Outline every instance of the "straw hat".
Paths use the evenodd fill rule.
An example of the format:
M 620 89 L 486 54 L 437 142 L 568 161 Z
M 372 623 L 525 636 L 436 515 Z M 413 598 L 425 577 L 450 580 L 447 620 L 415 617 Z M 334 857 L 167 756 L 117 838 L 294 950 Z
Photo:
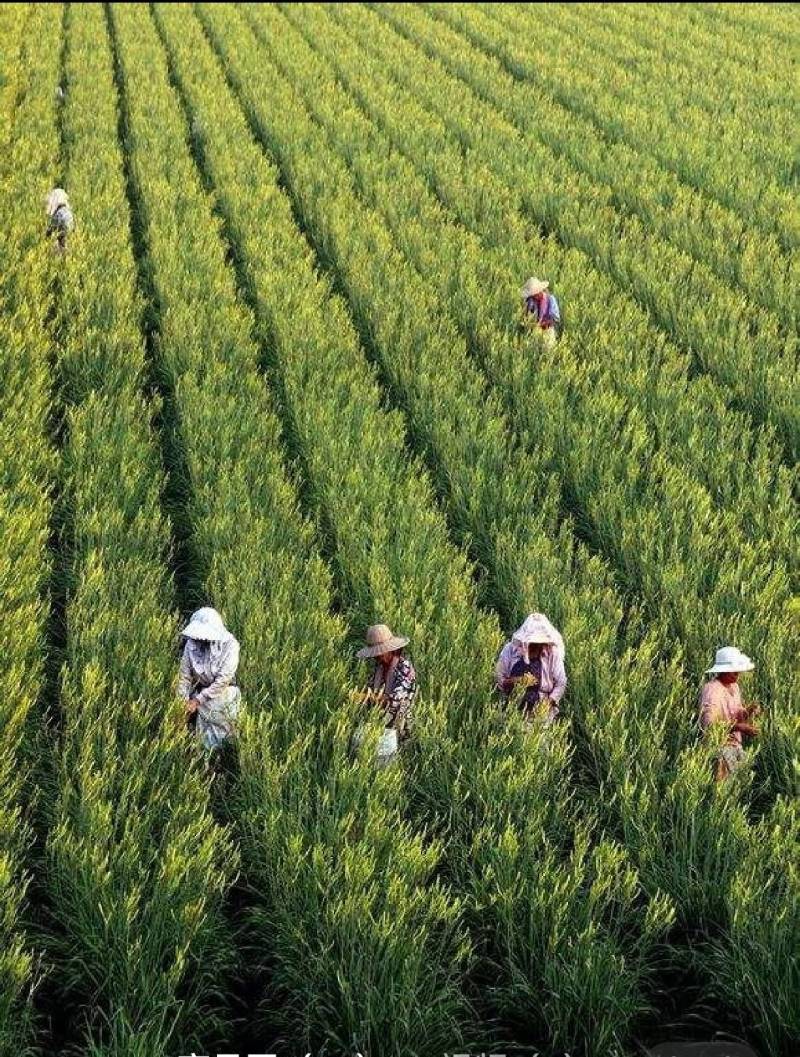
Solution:
M 549 282 L 531 276 L 526 282 L 521 291 L 521 298 L 525 300 L 530 297 L 540 294 L 549 288 Z
M 203 607 L 192 614 L 189 622 L 180 634 L 187 638 L 208 641 L 225 642 L 234 637 L 226 628 L 219 613 L 211 607 Z
M 755 667 L 751 659 L 735 647 L 728 646 L 717 649 L 714 665 L 706 670 L 706 674 L 733 673 L 740 673 L 752 671 Z
M 366 641 L 367 645 L 357 652 L 357 658 L 362 659 L 368 659 L 398 650 L 409 644 L 409 638 L 395 635 L 386 624 L 379 624 L 368 627 L 366 634 Z
M 51 216 L 62 206 L 68 205 L 68 197 L 66 191 L 62 188 L 53 188 L 46 197 L 45 203 L 47 215 Z

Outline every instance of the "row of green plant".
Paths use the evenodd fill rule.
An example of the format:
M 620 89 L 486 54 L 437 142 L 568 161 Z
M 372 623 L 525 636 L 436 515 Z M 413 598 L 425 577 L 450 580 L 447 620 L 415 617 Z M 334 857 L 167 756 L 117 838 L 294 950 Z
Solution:
M 642 1002 L 641 988 L 652 960 L 652 942 L 669 918 L 668 903 L 657 900 L 645 914 L 635 875 L 618 847 L 604 842 L 591 851 L 571 827 L 564 783 L 564 733 L 555 736 L 547 767 L 521 739 L 515 724 L 504 724 L 487 702 L 492 653 L 497 647 L 496 631 L 487 644 L 473 605 L 460 606 L 451 586 L 446 593 L 436 588 L 437 579 L 452 584 L 453 555 L 433 578 L 410 548 L 414 536 L 432 536 L 412 517 L 397 574 L 403 597 L 402 615 L 414 629 L 415 653 L 425 680 L 426 704 L 420 712 L 417 744 L 407 769 L 418 819 L 431 819 L 447 837 L 446 874 L 469 895 L 467 911 L 481 958 L 477 978 L 489 979 L 494 958 L 502 959 L 502 985 L 494 988 L 493 1001 L 508 1013 L 517 994 L 524 993 L 532 1002 L 524 1020 L 544 1036 L 586 1040 L 587 1031 L 576 1024 L 594 1002 L 590 985 L 596 985 L 594 959 L 602 946 L 618 967 L 627 953 L 626 984 L 605 992 L 592 1033 L 597 1043 L 623 1035 Z M 289 202 L 278 188 L 277 177 L 253 141 L 201 34 L 187 28 L 184 9 L 158 5 L 157 14 L 198 138 L 203 167 L 217 193 L 268 344 L 280 351 L 272 365 L 294 424 L 303 415 L 297 437 L 312 484 L 329 479 L 336 466 L 358 466 L 363 459 L 367 399 L 377 407 L 380 394 L 365 383 L 369 374 L 354 336 L 343 342 L 347 322 L 337 298 L 325 303 L 311 269 L 308 248 L 294 224 Z M 378 420 L 369 445 L 376 463 L 375 486 L 390 498 L 394 519 L 406 520 L 414 492 L 405 472 L 378 456 Z M 516 878 L 506 908 L 484 909 L 485 900 L 497 904 L 500 876 L 537 861 L 560 894 L 552 905 L 552 919 L 530 904 L 537 876 L 530 868 Z M 627 878 L 621 918 L 642 926 L 625 942 L 617 918 L 608 931 L 600 928 L 593 906 L 582 903 L 587 890 L 595 891 L 608 912 L 616 895 L 602 886 L 622 874 Z M 315 423 L 329 413 L 348 421 L 336 379 L 353 378 L 347 401 L 358 409 L 360 432 L 353 443 L 340 423 L 338 444 L 350 444 L 337 456 Z M 347 518 L 328 498 L 341 561 L 363 545 L 363 520 L 351 538 Z M 555 1000 L 536 999 L 545 974 L 571 976 L 574 994 Z M 336 502 L 367 511 L 353 484 L 343 490 L 339 471 L 333 477 L 341 494 Z M 581 942 L 576 952 L 558 951 L 558 929 L 569 925 Z M 511 922 L 527 926 L 524 934 L 554 952 L 546 964 Z M 204 8 L 204 15 L 226 27 L 232 15 Z M 566 864 L 560 846 L 566 841 L 575 844 L 574 856 Z M 400 359 L 411 354 L 406 339 L 395 348 Z M 489 936 L 505 923 L 500 944 Z M 242 56 L 245 42 L 235 43 L 236 56 Z M 268 238 L 262 236 L 267 202 Z M 283 110 L 283 98 L 273 97 L 277 110 Z M 511 983 L 516 966 L 520 979 Z M 261 94 L 257 78 L 252 91 Z
M 308 106 L 322 114 L 359 173 L 360 184 L 372 203 L 388 216 L 395 238 L 449 305 L 473 347 L 481 347 L 493 382 L 503 396 L 511 418 L 534 442 L 541 458 L 542 435 L 552 421 L 550 443 L 558 455 L 554 470 L 563 478 L 574 481 L 580 508 L 596 521 L 599 544 L 607 548 L 626 583 L 641 591 L 654 614 L 665 612 L 675 634 L 687 647 L 689 664 L 698 672 L 718 639 L 731 634 L 730 622 L 739 618 L 751 636 L 760 633 L 765 611 L 772 612 L 768 633 L 757 644 L 767 662 L 770 649 L 778 648 L 774 683 L 768 662 L 763 691 L 775 699 L 774 687 L 785 684 L 793 638 L 784 627 L 788 589 L 787 579 L 774 576 L 761 548 L 749 547 L 746 538 L 752 529 L 752 518 L 745 524 L 735 515 L 743 496 L 732 497 L 732 513 L 717 513 L 698 484 L 675 469 L 689 462 L 690 451 L 677 451 L 671 463 L 656 450 L 650 458 L 668 476 L 668 487 L 650 484 L 648 490 L 677 509 L 679 501 L 687 514 L 676 537 L 654 524 L 645 489 L 656 474 L 642 457 L 648 438 L 640 421 L 636 432 L 626 423 L 642 465 L 638 480 L 631 480 L 632 451 L 621 446 L 619 414 L 630 414 L 610 385 L 603 391 L 603 366 L 610 356 L 603 346 L 590 375 L 585 364 L 571 366 L 568 352 L 551 364 L 536 365 L 535 378 L 520 385 L 520 347 L 509 340 L 502 306 L 514 284 L 513 258 L 519 262 L 519 237 L 486 258 L 480 243 L 446 221 L 414 173 L 396 159 L 386 163 L 390 148 L 334 88 L 315 93 L 319 72 L 309 73 Z M 378 95 L 381 75 L 366 53 L 347 47 L 358 31 L 348 23 L 348 37 L 320 18 L 308 27 L 308 39 L 327 41 L 342 76 L 356 80 L 365 97 Z M 395 86 L 387 85 L 380 101 L 380 115 L 402 141 L 439 147 L 428 154 L 429 164 L 449 163 L 442 142 L 419 109 L 408 121 Z M 734 568 L 748 570 L 761 605 L 731 598 L 726 581 Z M 786 520 L 776 526 L 782 539 L 775 549 L 791 558 L 794 534 L 789 514 L 795 509 L 784 477 Z M 793 781 L 792 761 L 779 738 L 774 763 L 780 785 Z M 295 81 L 313 61 L 309 50 L 296 62 L 297 44 L 285 52 Z M 761 510 L 761 521 L 771 520 L 770 490 L 763 489 L 746 504 Z M 677 421 L 694 413 L 691 393 L 682 401 L 672 397 L 670 410 Z M 687 528 L 703 509 L 714 522 L 708 535 Z M 702 458 L 722 463 L 714 435 L 707 440 Z M 623 495 L 609 496 L 609 480 L 625 482 Z M 607 442 L 598 453 L 602 415 L 607 418 Z M 624 540 L 637 538 L 637 554 L 630 554 Z M 642 400 L 634 387 L 624 393 L 629 402 Z M 644 363 L 630 382 L 648 378 Z M 584 408 L 575 400 L 579 385 L 584 388 Z M 733 437 L 739 424 L 733 419 L 726 434 Z M 742 482 L 744 497 L 753 486 L 749 478 Z M 671 549 L 672 567 L 660 568 Z M 709 570 L 719 571 L 720 582 L 714 585 Z M 770 610 L 764 610 L 764 596 L 774 598 Z M 637 505 L 644 507 L 634 531 Z M 642 540 L 650 536 L 653 542 L 643 551 Z M 541 404 L 533 400 L 541 384 Z M 542 414 L 542 404 L 551 412 L 550 420 Z M 308 25 L 309 14 L 295 12 Z M 336 101 L 347 113 L 337 116 Z M 279 20 L 272 15 L 273 36 Z M 586 436 L 588 421 L 594 432 Z
M 31 9 L 30 4 L 5 4 L 0 10 L 0 147 L 3 153 L 0 162 L 0 175 L 10 159 L 8 148 L 12 133 L 21 77 L 25 68 L 23 57 L 23 45 Z
M 206 777 L 186 746 L 180 713 L 172 704 L 178 629 L 169 570 L 170 530 L 160 507 L 164 476 L 152 423 L 155 405 L 144 396 L 147 379 L 130 234 L 111 52 L 101 5 L 70 5 L 65 23 L 62 175 L 78 220 L 59 265 L 53 379 L 63 417 L 58 577 L 63 577 L 64 642 L 53 737 L 44 749 L 58 756 L 44 780 L 46 842 L 44 850 L 45 954 L 56 1032 L 88 1054 L 149 1055 L 163 1051 L 197 1016 L 223 965 L 222 902 L 232 846 L 212 820 Z
M 456 5 L 442 13 L 459 17 L 462 26 L 503 62 L 518 79 L 545 86 L 547 92 L 575 111 L 588 117 L 612 139 L 620 139 L 648 153 L 683 181 L 739 213 L 752 226 L 777 237 L 785 252 L 794 250 L 800 236 L 798 208 L 790 189 L 771 179 L 754 179 L 746 156 L 728 152 L 718 157 L 709 138 L 694 130 L 690 109 L 675 100 L 687 122 L 671 120 L 667 106 L 653 107 L 653 86 L 646 79 L 618 78 L 602 87 L 592 74 L 597 53 L 579 38 L 554 36 L 546 64 L 540 63 L 526 33 L 523 13 L 517 8 L 501 12 Z M 668 81 L 658 81 L 659 98 L 672 102 Z M 489 27 L 481 19 L 485 13 L 492 17 Z M 470 16 L 480 16 L 473 25 Z
M 800 450 L 800 434 L 794 365 L 798 340 L 782 326 L 778 317 L 719 280 L 698 255 L 692 256 L 655 235 L 648 219 L 615 208 L 611 189 L 605 187 L 597 171 L 583 172 L 586 162 L 577 162 L 586 133 L 557 113 L 548 120 L 546 100 L 537 100 L 536 122 L 529 119 L 530 95 L 521 87 L 502 96 L 499 110 L 480 97 L 486 85 L 473 92 L 471 52 L 461 56 L 458 78 L 445 78 L 439 53 L 452 68 L 462 38 L 448 33 L 444 42 L 437 42 L 437 60 L 428 64 L 419 56 L 413 65 L 426 65 L 433 81 L 422 84 L 404 67 L 396 76 L 439 106 L 435 111 L 463 147 L 480 156 L 489 170 L 505 185 L 523 215 L 567 245 L 581 250 L 598 269 L 608 274 L 612 286 L 603 317 L 606 325 L 621 326 L 628 300 L 638 305 L 642 316 L 693 357 L 727 397 L 729 402 L 748 410 L 758 422 L 773 425 L 792 461 Z M 412 9 L 408 16 L 417 21 L 428 17 Z M 439 84 L 447 82 L 445 109 Z M 456 111 L 450 102 L 454 95 L 461 101 Z M 491 146 L 483 156 L 479 152 L 490 140 Z M 795 290 L 784 267 L 788 289 Z M 566 137 L 573 145 L 565 150 Z
M 32 995 L 41 975 L 32 942 L 28 896 L 32 839 L 30 820 L 32 770 L 45 685 L 49 610 L 50 540 L 55 459 L 50 429 L 49 333 L 46 324 L 52 309 L 53 260 L 43 239 L 43 199 L 56 168 L 58 147 L 54 93 L 58 75 L 60 5 L 29 12 L 25 5 L 3 5 L 0 16 L 4 53 L 2 73 L 6 79 L 0 95 L 0 126 L 2 133 L 0 180 L 0 260 L 0 369 L 3 381 L 3 399 L 0 414 L 0 619 L 3 629 L 3 663 L 0 672 L 0 936 L 0 1054 L 7 1057 L 32 1053 Z
M 247 36 L 235 28 L 235 19 L 216 17 L 214 9 L 201 7 L 202 17 L 229 65 L 229 74 L 237 85 L 247 109 L 263 137 L 283 161 L 282 168 L 296 198 L 296 205 L 316 240 L 330 256 L 354 306 L 368 301 L 357 285 L 353 270 L 338 266 L 338 258 L 357 259 L 354 241 L 358 232 L 346 232 L 346 226 L 367 224 L 366 211 L 343 193 L 348 178 L 325 152 L 324 137 L 314 137 L 312 128 L 301 130 L 302 122 L 290 88 L 268 76 L 269 69 L 263 58 L 250 61 Z M 627 800 L 624 816 L 629 838 L 639 837 L 658 815 L 658 824 L 652 826 L 649 854 L 642 857 L 656 875 L 672 870 L 671 880 L 685 905 L 701 908 L 700 919 L 709 913 L 709 907 L 722 908 L 716 888 L 721 872 L 729 877 L 749 832 L 742 814 L 728 802 L 716 800 L 705 818 L 713 820 L 698 842 L 685 842 L 685 832 L 697 830 L 699 811 L 703 809 L 702 768 L 698 768 L 691 783 L 683 773 L 673 784 L 666 799 L 650 798 L 650 812 L 641 813 L 647 801 L 628 774 L 620 785 Z M 381 311 L 380 289 L 403 305 L 404 314 L 411 314 L 415 300 L 392 289 L 388 275 L 402 275 L 403 266 L 379 237 L 377 228 L 371 223 L 370 244 L 377 249 L 372 259 L 386 262 L 386 272 L 370 288 L 370 319 L 375 320 Z M 619 777 L 630 765 L 622 729 L 616 728 L 616 744 L 621 750 Z M 675 844 L 663 859 L 661 822 L 669 821 Z M 706 869 L 704 885 L 690 884 L 688 880 L 696 874 L 697 860 L 702 860 Z M 405 347 L 398 345 L 397 326 L 392 339 L 393 360 L 405 360 Z M 690 870 L 681 873 L 678 853 L 696 857 Z M 414 311 L 413 325 L 418 339 L 423 338 L 419 318 Z M 414 376 L 417 387 L 421 383 L 418 359 Z M 279 121 L 286 121 L 286 132 L 276 129 Z M 269 98 L 275 104 L 268 108 L 259 101 Z M 280 36 L 271 34 L 270 41 L 276 47 Z M 418 421 L 415 414 L 411 420 L 416 434 Z M 321 172 L 331 183 L 323 188 Z M 390 372 L 390 363 L 381 361 L 385 371 Z M 451 464 L 446 463 L 446 472 L 453 476 Z M 448 357 L 452 359 L 454 342 L 449 347 Z M 463 445 L 462 450 L 473 450 L 475 445 Z M 456 369 L 464 371 L 460 359 Z M 377 340 L 374 351 L 381 352 Z M 345 242 L 350 233 L 353 243 Z

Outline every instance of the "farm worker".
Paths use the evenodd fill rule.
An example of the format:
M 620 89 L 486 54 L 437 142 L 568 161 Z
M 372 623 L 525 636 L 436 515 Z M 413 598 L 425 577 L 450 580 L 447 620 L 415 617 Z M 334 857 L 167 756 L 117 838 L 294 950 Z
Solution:
M 53 188 L 46 197 L 46 213 L 48 218 L 47 235 L 57 234 L 57 243 L 59 251 L 63 253 L 66 248 L 66 236 L 74 225 L 74 218 L 70 208 L 67 193 L 61 188 Z
M 565 692 L 567 683 L 564 660 L 565 648 L 562 636 L 542 613 L 530 613 L 502 649 L 496 665 L 496 686 L 507 702 L 515 685 L 522 683 L 526 688 L 522 703 L 523 713 L 527 721 L 531 720 L 535 711 L 542 706 L 546 709 L 545 720 L 549 725 L 559 716 L 559 703 Z
M 549 282 L 531 276 L 527 281 L 521 291 L 523 317 L 522 322 L 523 329 L 536 329 L 540 333 L 547 348 L 552 348 L 555 344 L 561 321 L 560 308 L 557 300 L 553 294 L 548 292 Z
M 210 750 L 215 749 L 236 732 L 234 726 L 239 710 L 241 694 L 235 682 L 240 650 L 239 643 L 225 626 L 218 612 L 210 607 L 203 607 L 195 612 L 181 634 L 185 642 L 180 664 L 178 695 L 186 701 L 186 713 L 206 748 Z
M 366 645 L 356 653 L 359 659 L 375 659 L 375 665 L 369 688 L 369 698 L 383 709 L 385 728 L 396 730 L 399 741 L 405 739 L 410 731 L 413 707 L 417 686 L 414 666 L 404 651 L 409 641 L 406 637 L 395 635 L 386 624 L 378 624 L 368 627 L 366 634 Z
M 714 665 L 705 673 L 714 677 L 705 683 L 701 696 L 700 726 L 706 732 L 714 724 L 724 724 L 727 730 L 727 736 L 717 761 L 716 777 L 718 781 L 724 780 L 740 767 L 744 758 L 742 735 L 756 736 L 758 732 L 749 720 L 760 711 L 756 705 L 744 706 L 738 681 L 740 674 L 754 670 L 754 665 L 750 658 L 735 647 L 727 646 L 717 650 Z

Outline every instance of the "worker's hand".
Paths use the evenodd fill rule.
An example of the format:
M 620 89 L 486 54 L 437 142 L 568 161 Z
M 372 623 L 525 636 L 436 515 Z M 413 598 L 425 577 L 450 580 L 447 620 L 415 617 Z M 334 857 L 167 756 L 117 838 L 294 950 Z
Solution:
M 186 702 L 185 709 L 186 715 L 191 715 L 197 712 L 199 708 L 199 703 L 196 699 L 192 698 Z
M 751 737 L 755 737 L 758 736 L 759 731 L 754 725 L 745 722 L 734 724 L 734 730 Z
M 746 706 L 745 711 L 748 716 L 752 718 L 762 715 L 762 708 L 759 704 L 754 702 L 748 706 Z

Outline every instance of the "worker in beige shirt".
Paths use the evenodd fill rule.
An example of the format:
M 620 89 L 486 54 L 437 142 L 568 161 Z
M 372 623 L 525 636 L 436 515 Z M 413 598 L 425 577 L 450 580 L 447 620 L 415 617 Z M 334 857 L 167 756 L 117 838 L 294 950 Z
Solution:
M 756 705 L 744 706 L 738 680 L 740 674 L 754 670 L 754 666 L 749 657 L 734 647 L 727 646 L 717 651 L 714 665 L 705 673 L 714 677 L 707 681 L 702 691 L 700 721 L 701 727 L 705 732 L 714 724 L 725 724 L 728 734 L 717 761 L 716 778 L 720 782 L 730 776 L 742 763 L 744 758 L 743 735 L 756 736 L 759 730 L 749 721 L 759 712 Z

